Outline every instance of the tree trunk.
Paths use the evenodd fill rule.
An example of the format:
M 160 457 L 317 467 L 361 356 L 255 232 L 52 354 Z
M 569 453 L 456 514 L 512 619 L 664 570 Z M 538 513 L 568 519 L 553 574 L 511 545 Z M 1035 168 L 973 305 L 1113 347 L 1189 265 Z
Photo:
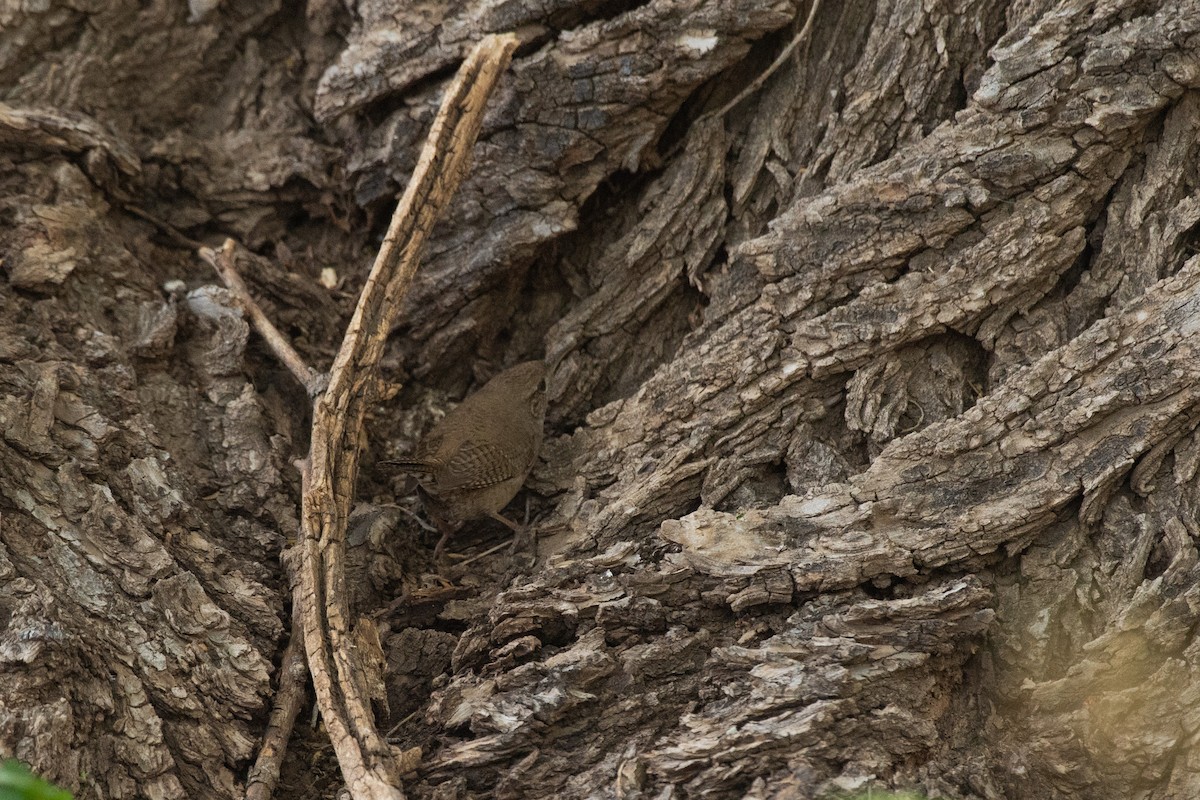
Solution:
M 258 254 L 239 264 L 259 301 L 315 368 L 326 370 L 450 72 L 485 33 L 515 30 L 523 42 L 492 103 L 468 179 L 432 238 L 386 362 L 349 537 L 352 605 L 378 622 L 385 665 L 362 676 L 390 742 L 423 754 L 402 788 L 410 798 L 810 798 L 889 788 L 948 798 L 1200 798 L 1200 554 L 1200 334 L 1200 6 L 1193 1 L 762 0 L 425 4 L 312 0 L 303 11 L 272 1 L 52 3 L 0 6 L 0 756 L 17 756 L 82 798 L 238 798 L 268 718 L 292 600 L 279 555 L 298 530 L 299 476 L 291 463 L 307 450 L 309 400 L 262 346 L 193 246 L 234 237 Z M 537 546 L 482 555 L 509 534 L 492 522 L 468 524 L 450 548 L 477 559 L 461 567 L 432 564 L 407 481 L 373 462 L 408 454 L 439 412 L 505 365 L 540 356 L 553 366 L 546 442 L 525 495 Z M 337 788 L 336 762 L 305 723 L 276 796 L 324 798 Z

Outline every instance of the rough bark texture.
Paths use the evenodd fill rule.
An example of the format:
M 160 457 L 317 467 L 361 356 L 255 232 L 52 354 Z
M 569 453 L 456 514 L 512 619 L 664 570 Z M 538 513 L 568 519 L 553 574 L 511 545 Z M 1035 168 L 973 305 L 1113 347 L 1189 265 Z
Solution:
M 482 35 L 513 30 L 523 43 L 491 104 L 465 185 L 432 235 L 384 364 L 348 537 L 348 608 L 377 622 L 381 648 L 360 686 L 391 746 L 424 754 L 401 788 L 410 797 L 819 797 L 887 787 L 954 799 L 1200 797 L 1200 522 L 1200 256 L 1200 6 L 1190 0 L 854 0 L 823 3 L 790 60 L 725 115 L 712 115 L 760 75 L 799 32 L 812 6 L 796 1 L 360 3 L 68 2 L 0 5 L 0 756 L 16 755 L 84 798 L 238 798 L 267 720 L 292 605 L 278 554 L 297 534 L 300 478 L 290 462 L 308 450 L 308 399 L 254 337 L 237 306 L 178 232 L 212 246 L 232 235 L 261 256 L 240 267 L 264 309 L 314 367 L 326 370 L 450 74 Z M 554 368 L 546 445 L 527 491 L 538 551 L 498 552 L 435 576 L 405 481 L 372 464 L 407 453 L 438 412 L 506 364 L 544 355 Z M 330 797 L 339 786 L 328 749 L 286 763 L 278 797 Z M 467 556 L 495 546 L 505 533 L 481 522 L 453 542 Z

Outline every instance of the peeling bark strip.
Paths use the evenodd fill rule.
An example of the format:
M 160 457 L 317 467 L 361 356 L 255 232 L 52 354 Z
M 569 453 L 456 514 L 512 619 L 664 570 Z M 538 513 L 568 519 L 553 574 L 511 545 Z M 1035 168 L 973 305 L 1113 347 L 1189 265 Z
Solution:
M 415 273 L 426 238 L 467 171 L 486 102 L 507 66 L 518 40 L 508 35 L 486 37 L 472 52 L 449 87 L 405 193 L 400 200 L 374 266 L 365 285 L 331 371 L 329 388 L 315 401 L 310 454 L 302 466 L 303 486 L 301 562 L 299 592 L 306 650 L 320 708 L 349 790 L 358 800 L 402 799 L 400 757 L 377 732 L 370 704 L 357 679 L 365 667 L 355 652 L 355 633 L 350 619 L 344 558 L 346 525 L 354 495 L 363 423 L 384 344 L 400 310 L 399 305 Z
M 749 577 L 757 571 L 787 570 L 797 591 L 826 591 L 856 585 L 882 574 L 904 577 L 942 567 L 963 567 L 966 560 L 1027 541 L 1030 534 L 1045 529 L 1065 506 L 1082 498 L 1079 514 L 1085 523 L 1093 523 L 1114 489 L 1159 442 L 1175 442 L 1181 429 L 1191 429 L 1200 393 L 1200 259 L 1195 256 L 1177 276 L 1162 281 L 1118 316 L 1101 320 L 1073 341 L 1020 372 L 957 419 L 934 425 L 896 441 L 847 485 L 832 487 L 807 497 L 789 497 L 773 508 L 734 514 L 703 510 L 662 525 L 662 537 L 683 546 L 684 561 L 699 572 L 720 577 Z M 780 601 L 762 596 L 758 602 Z
M 95 120 L 80 114 L 64 113 L 42 108 L 34 109 L 17 108 L 0 102 L 0 144 L 4 145 L 83 155 L 85 165 L 90 175 L 100 184 L 115 188 L 117 175 L 133 179 L 141 178 L 142 164 L 135 151 L 126 143 L 102 128 Z

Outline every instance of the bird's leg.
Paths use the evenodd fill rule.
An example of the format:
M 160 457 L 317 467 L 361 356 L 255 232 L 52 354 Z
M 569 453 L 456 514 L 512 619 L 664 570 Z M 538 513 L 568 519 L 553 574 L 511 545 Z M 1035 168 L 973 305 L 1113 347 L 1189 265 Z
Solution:
M 531 537 L 531 529 L 528 524 L 528 514 L 526 518 L 526 524 L 522 525 L 514 522 L 498 513 L 493 513 L 489 515 L 494 519 L 502 523 L 513 531 L 514 535 L 512 542 L 512 552 L 514 556 L 518 553 L 525 551 L 529 551 L 534 559 L 536 559 L 536 537 Z
M 536 562 L 538 554 L 538 538 L 539 534 L 530 527 L 530 520 L 531 500 L 528 493 L 525 498 L 525 511 L 523 521 L 524 534 L 518 534 L 514 536 L 514 551 L 519 546 L 523 547 L 528 546 L 533 562 Z M 517 539 L 519 536 L 525 540 L 518 544 Z
M 452 534 L 456 532 L 455 527 L 439 517 L 431 515 L 432 519 L 441 533 L 441 536 L 436 545 L 433 554 L 433 560 L 435 564 L 439 561 L 444 549 L 446 543 Z
M 527 531 L 527 527 L 514 522 L 497 512 L 493 512 L 489 514 L 489 516 L 512 530 L 516 534 L 522 534 Z

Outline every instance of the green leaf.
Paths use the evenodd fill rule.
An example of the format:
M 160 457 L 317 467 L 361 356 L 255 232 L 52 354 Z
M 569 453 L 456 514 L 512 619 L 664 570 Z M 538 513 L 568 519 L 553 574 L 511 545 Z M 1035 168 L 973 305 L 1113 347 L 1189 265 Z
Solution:
M 0 764 L 0 800 L 72 800 L 72 794 L 34 775 L 24 763 L 14 759 L 9 759 Z

